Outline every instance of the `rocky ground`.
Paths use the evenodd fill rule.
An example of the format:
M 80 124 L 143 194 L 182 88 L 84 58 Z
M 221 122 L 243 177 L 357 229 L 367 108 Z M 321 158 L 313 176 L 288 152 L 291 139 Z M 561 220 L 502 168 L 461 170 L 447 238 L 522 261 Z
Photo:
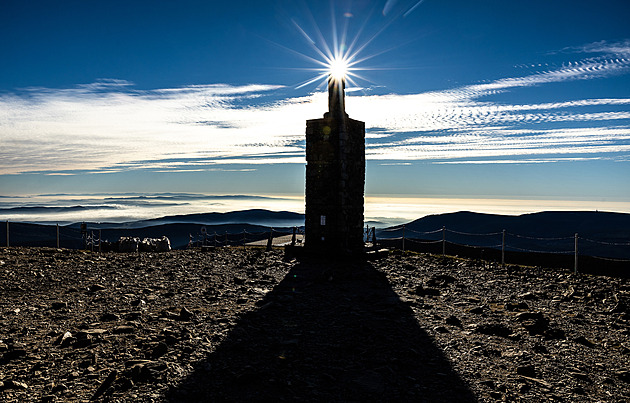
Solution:
M 394 254 L 372 262 L 285 259 L 281 249 L 268 252 L 258 248 L 225 248 L 204 252 L 197 250 L 147 254 L 103 254 L 55 249 L 1 248 L 0 257 L 0 401 L 143 401 L 374 401 L 630 401 L 630 281 L 624 279 L 576 275 L 565 272 L 513 266 L 504 268 L 486 263 L 439 256 Z

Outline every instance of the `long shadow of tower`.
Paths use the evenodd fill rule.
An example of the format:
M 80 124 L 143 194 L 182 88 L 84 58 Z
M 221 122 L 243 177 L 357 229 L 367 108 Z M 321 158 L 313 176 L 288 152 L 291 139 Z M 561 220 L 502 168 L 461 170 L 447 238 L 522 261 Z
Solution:
M 194 364 L 195 370 L 178 385 L 174 385 L 165 397 L 167 402 L 280 402 L 284 401 L 351 402 L 475 402 L 476 398 L 433 340 L 419 324 L 410 306 L 402 301 L 392 289 L 385 275 L 370 264 L 349 259 L 309 260 L 293 264 L 284 279 L 257 304 L 260 308 L 242 314 L 227 336 L 206 359 Z
M 305 229 L 306 233 L 305 248 L 310 252 L 354 254 L 363 251 L 363 227 L 365 171 L 365 123 L 349 118 L 345 111 L 345 79 L 330 75 L 328 82 L 328 95 L 329 111 L 320 119 L 307 120 L 306 133 L 306 188 Z

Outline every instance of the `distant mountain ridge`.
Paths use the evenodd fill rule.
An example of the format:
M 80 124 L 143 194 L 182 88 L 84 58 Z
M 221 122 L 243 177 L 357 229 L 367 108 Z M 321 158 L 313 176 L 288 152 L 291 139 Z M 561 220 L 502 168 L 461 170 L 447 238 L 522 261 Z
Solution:
M 570 236 L 576 233 L 584 236 L 588 235 L 613 239 L 622 238 L 626 239 L 630 237 L 630 214 L 613 212 L 571 211 L 557 211 L 530 213 L 515 216 L 465 212 L 460 212 L 426 216 L 406 224 L 406 228 L 417 231 L 432 231 L 444 227 L 461 232 L 478 233 L 486 233 L 506 231 L 522 235 L 544 237 L 555 237 Z
M 46 213 L 55 213 L 70 212 L 94 210 L 100 210 L 104 209 L 111 210 L 115 210 L 117 207 L 106 205 L 77 205 L 73 206 L 26 206 L 14 207 L 0 208 L 0 213 L 21 214 Z
M 429 240 L 442 240 L 442 228 L 446 228 L 445 234 L 447 241 L 459 244 L 499 249 L 502 242 L 502 231 L 506 230 L 506 250 L 536 251 L 560 253 L 570 253 L 575 248 L 575 234 L 578 235 L 578 253 L 615 258 L 630 259 L 630 214 L 611 212 L 587 211 L 553 211 L 524 214 L 515 216 L 465 212 L 459 212 L 427 216 L 404 225 L 405 237 Z M 403 237 L 403 226 L 395 226 L 376 231 L 380 237 L 386 238 Z
M 89 223 L 97 226 L 111 228 L 142 228 L 146 227 L 170 224 L 183 224 L 216 225 L 243 224 L 273 227 L 291 227 L 296 226 L 300 227 L 304 225 L 304 214 L 286 211 L 273 211 L 261 209 L 251 209 L 221 213 L 219 212 L 201 213 L 167 216 L 151 219 L 132 221 L 121 223 L 111 223 L 103 224 Z M 71 226 L 78 226 L 77 222 Z
M 85 222 L 88 233 L 94 232 L 96 237 L 100 231 L 104 240 L 115 241 L 124 236 L 129 236 L 142 238 L 168 236 L 174 248 L 181 248 L 187 246 L 191 236 L 196 240 L 202 238 L 202 229 L 205 229 L 208 238 L 214 239 L 213 234 L 218 234 L 221 240 L 228 234 L 232 234 L 229 242 L 238 242 L 246 237 L 250 241 L 258 238 L 272 227 L 279 233 L 290 233 L 292 227 L 304 227 L 304 214 L 285 211 L 272 211 L 261 209 L 251 209 L 221 213 L 216 212 L 184 215 L 167 216 L 153 219 L 132 221 L 120 223 L 102 222 Z M 52 225 L 21 222 L 10 222 L 10 245 L 15 246 L 54 246 L 56 242 L 56 226 Z M 78 248 L 82 247 L 81 221 L 66 225 L 60 225 L 61 247 Z M 6 238 L 5 231 L 0 231 L 0 245 L 6 245 Z
M 172 223 L 196 223 L 216 225 L 219 224 L 238 224 L 242 223 L 253 224 L 259 224 L 264 222 L 280 224 L 287 222 L 295 223 L 299 226 L 304 224 L 305 214 L 286 211 L 271 211 L 263 209 L 250 209 L 245 210 L 220 213 L 216 212 L 169 216 L 153 219 L 138 221 L 136 222 L 148 224 L 169 222 Z
M 630 213 L 569 211 L 532 213 L 514 216 L 465 212 L 460 212 L 427 216 L 404 224 L 405 238 L 429 241 L 442 241 L 442 227 L 446 227 L 446 242 L 483 248 L 500 249 L 502 241 L 502 231 L 506 230 L 506 250 L 533 252 L 546 252 L 571 254 L 574 249 L 574 234 L 578 234 L 579 254 L 630 260 Z M 304 214 L 286 211 L 272 211 L 261 209 L 251 209 L 224 213 L 217 212 L 167 216 L 159 218 L 118 223 L 106 223 L 86 222 L 89 231 L 101 230 L 104 239 L 115 240 L 121 236 L 156 237 L 164 235 L 170 237 L 174 246 L 183 247 L 188 244 L 189 236 L 199 237 L 204 226 L 207 234 L 240 234 L 245 230 L 251 233 L 268 231 L 271 226 L 279 232 L 290 232 L 292 226 L 304 227 Z M 55 245 L 55 226 L 11 222 L 11 245 L 51 246 Z M 80 222 L 59 227 L 62 235 L 67 241 L 64 247 L 76 247 L 80 239 Z M 376 230 L 378 239 L 403 237 L 403 225 Z M 0 245 L 6 245 L 5 231 L 0 231 Z

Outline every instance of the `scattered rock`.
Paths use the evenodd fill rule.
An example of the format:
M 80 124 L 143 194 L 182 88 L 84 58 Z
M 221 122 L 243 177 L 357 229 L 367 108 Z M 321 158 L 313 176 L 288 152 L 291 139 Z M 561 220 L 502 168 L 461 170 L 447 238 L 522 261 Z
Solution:
M 182 307 L 179 314 L 178 319 L 183 321 L 187 321 L 191 319 L 194 315 L 194 313 L 189 310 L 185 307 Z
M 549 327 L 549 319 L 544 316 L 541 312 L 524 312 L 517 315 L 516 318 L 517 321 L 521 322 L 522 326 L 528 331 L 530 335 L 540 335 L 544 334 Z
M 472 396 L 468 401 L 626 401 L 630 395 L 628 304 L 630 280 L 572 274 L 548 269 L 500 265 L 445 257 L 402 253 L 365 264 L 352 262 L 326 264 L 285 260 L 281 252 L 238 248 L 216 248 L 204 254 L 194 250 L 138 254 L 97 253 L 51 249 L 0 248 L 2 265 L 0 313 L 0 400 L 12 403 L 35 399 L 44 401 L 194 401 L 267 400 L 346 400 L 449 401 L 448 396 Z M 415 333 L 427 334 L 425 342 L 411 342 Z M 210 395 L 194 399 L 201 390 L 212 390 Z M 465 382 L 472 395 L 456 388 Z
M 135 333 L 135 327 L 131 326 L 121 325 L 123 326 L 116 326 L 116 327 L 112 329 L 112 333 L 117 334 Z
M 92 397 L 92 399 L 95 399 L 99 397 L 104 394 L 107 389 L 113 384 L 116 379 L 118 375 L 118 371 L 116 370 L 112 370 L 102 383 L 100 385 Z
M 65 392 L 67 389 L 68 391 L 68 386 L 66 384 L 62 383 L 61 383 L 54 386 L 51 391 L 54 393 L 56 393 Z
M 246 279 L 242 277 L 234 276 L 233 279 L 234 284 L 239 285 L 243 285 L 245 283 Z
M 518 303 L 507 303 L 505 306 L 506 310 L 511 311 L 528 310 L 529 308 L 528 304 L 524 302 L 520 302 Z
M 435 287 L 442 288 L 447 286 L 455 282 L 456 278 L 450 275 L 438 275 L 431 277 L 427 282 L 427 286 L 431 287 Z
M 450 333 L 450 332 L 446 327 L 442 326 L 438 326 L 433 329 L 435 332 L 442 333 Z
M 463 325 L 460 319 L 453 315 L 452 315 L 445 319 L 446 324 L 448 324 L 452 326 L 457 326 L 455 327 L 463 328 Z
M 588 374 L 581 372 L 570 372 L 570 375 L 575 378 L 583 381 L 590 382 L 591 382 L 591 380 Z
M 581 344 L 587 347 L 594 348 L 595 346 L 595 344 L 583 336 L 579 336 L 573 339 L 574 342 Z
M 533 347 L 533 349 L 532 349 L 535 353 L 542 354 L 546 355 L 549 354 L 549 350 L 542 344 L 536 343 Z
M 511 328 L 503 324 L 497 323 L 488 323 L 484 324 L 480 324 L 476 326 L 475 331 L 478 333 L 489 335 L 504 337 L 508 337 L 513 332 Z
M 68 347 L 75 339 L 72 334 L 72 333 L 68 331 L 66 332 L 65 332 L 57 338 L 54 344 L 58 345 L 61 347 Z
M 617 371 L 615 374 L 619 379 L 627 383 L 630 383 L 630 370 L 619 370 L 621 371 Z
M 493 391 L 489 393 L 489 395 L 492 399 L 499 400 L 503 400 L 503 395 L 501 392 Z
M 623 301 L 620 301 L 615 304 L 615 305 L 610 311 L 610 313 L 625 313 L 629 312 L 629 309 L 627 304 Z
M 517 367 L 516 372 L 518 375 L 522 375 L 527 377 L 534 378 L 536 377 L 536 370 L 534 366 L 532 365 L 525 365 Z
M 440 296 L 441 294 L 440 290 L 435 288 L 427 287 L 422 286 L 424 285 L 419 285 L 415 288 L 414 293 L 419 296 Z
M 101 314 L 100 320 L 105 322 L 116 321 L 120 320 L 120 317 L 113 313 L 109 312 L 102 315 Z
M 552 385 L 548 382 L 541 379 L 539 379 L 522 375 L 521 374 L 520 378 L 526 380 L 550 390 L 552 389 Z
M 559 339 L 565 339 L 566 337 L 565 331 L 561 329 L 557 328 L 550 328 L 546 330 L 545 329 L 544 336 L 545 338 L 550 340 Z
M 571 389 L 570 391 L 575 394 L 582 395 L 586 395 L 586 392 L 582 386 L 576 386 L 572 388 Z
M 3 386 L 0 386 L 0 390 L 3 389 L 8 389 L 25 390 L 29 388 L 27 384 L 26 383 L 10 379 L 5 379 L 3 382 Z
M 472 308 L 468 311 L 473 314 L 479 315 L 484 313 L 486 308 L 483 306 L 478 306 L 473 308 Z
M 2 359 L 3 362 L 7 362 L 21 359 L 22 357 L 26 357 L 27 353 L 26 349 L 20 348 L 14 348 L 7 351 L 3 354 Z
M 51 305 L 51 309 L 55 310 L 66 309 L 68 305 L 67 302 L 53 302 Z
M 529 300 L 537 300 L 538 298 L 534 293 L 530 292 L 526 292 L 517 296 L 518 299 Z
M 94 284 L 88 287 L 88 292 L 93 293 L 107 289 L 106 288 L 106 287 L 100 284 Z
M 168 346 L 165 342 L 161 342 L 156 345 L 156 347 L 152 349 L 151 356 L 153 358 L 158 358 L 164 355 L 168 352 Z

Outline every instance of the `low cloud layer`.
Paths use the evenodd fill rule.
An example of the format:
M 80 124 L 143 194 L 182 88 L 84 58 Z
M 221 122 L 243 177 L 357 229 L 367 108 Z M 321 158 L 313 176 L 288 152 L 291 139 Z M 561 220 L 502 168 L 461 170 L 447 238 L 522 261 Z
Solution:
M 305 120 L 320 117 L 327 106 L 326 94 L 320 92 L 301 97 L 290 97 L 290 89 L 273 85 L 232 86 L 219 84 L 137 91 L 133 84 L 122 80 L 102 80 L 98 82 L 64 89 L 28 88 L 0 95 L 0 175 L 33 172 L 61 175 L 83 172 L 105 173 L 139 169 L 170 172 L 212 170 L 250 170 L 263 163 L 304 163 L 304 141 Z M 367 121 L 367 159 L 389 161 L 427 160 L 439 163 L 534 163 L 586 159 L 624 159 L 630 150 L 630 98 L 590 98 L 515 104 L 499 100 L 501 95 L 514 93 L 523 88 L 531 88 L 544 94 L 549 85 L 590 80 L 606 80 L 628 74 L 630 67 L 630 40 L 616 43 L 599 42 L 562 51 L 585 57 L 581 60 L 545 70 L 446 90 L 406 95 L 366 95 L 358 90 L 348 97 L 348 112 L 354 118 Z

